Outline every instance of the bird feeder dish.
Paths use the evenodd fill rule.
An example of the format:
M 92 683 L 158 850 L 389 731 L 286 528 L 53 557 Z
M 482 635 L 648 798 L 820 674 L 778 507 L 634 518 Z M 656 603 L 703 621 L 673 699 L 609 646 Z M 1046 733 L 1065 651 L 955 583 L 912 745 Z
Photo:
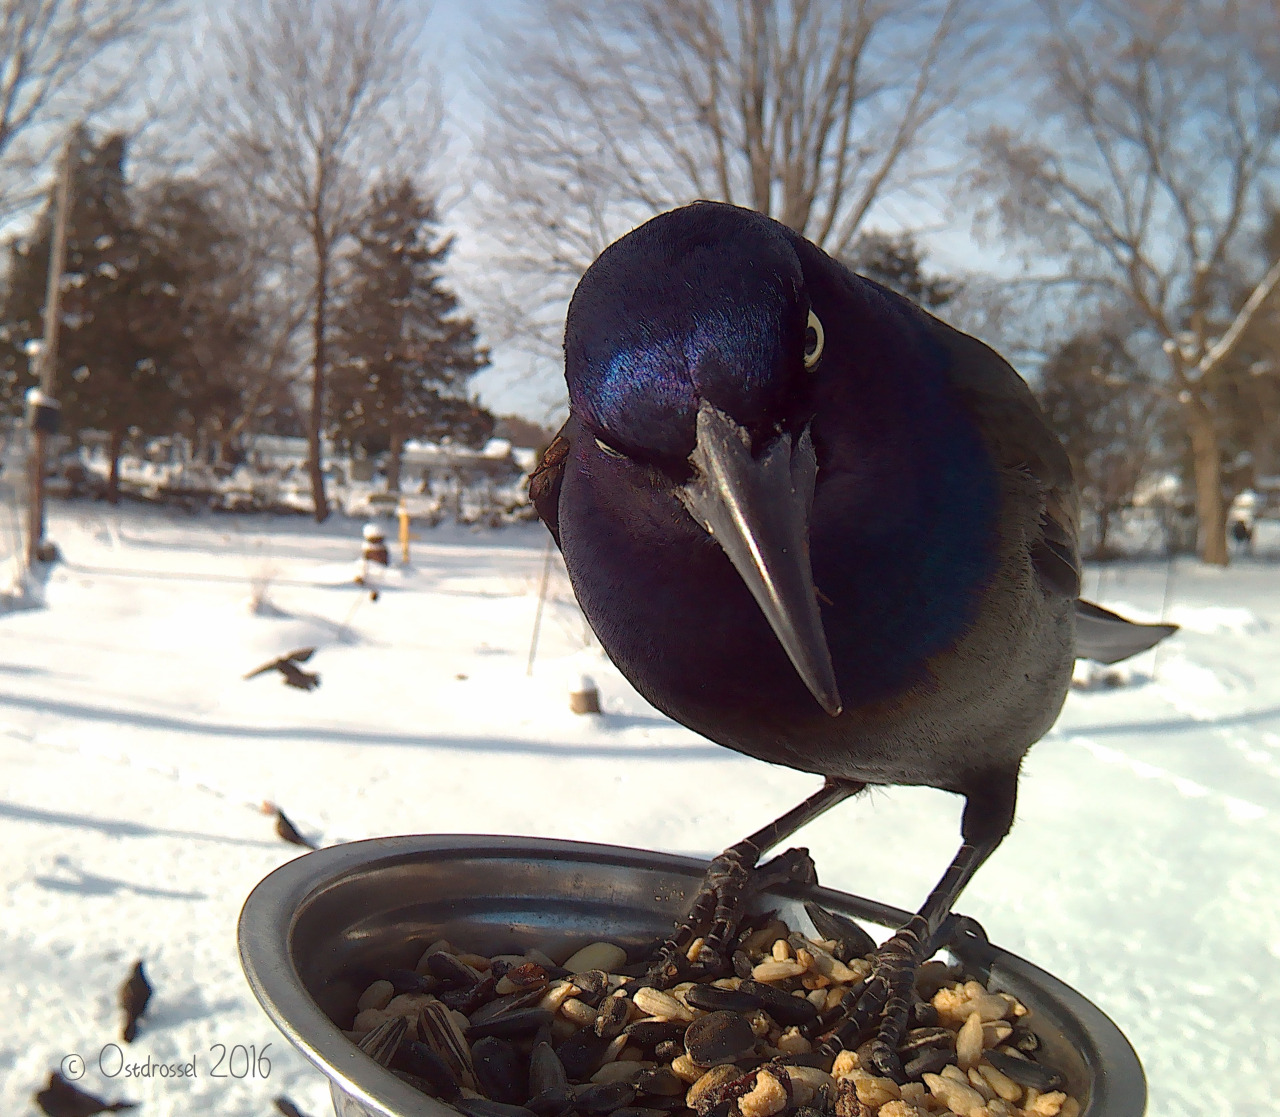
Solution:
M 238 930 L 241 963 L 256 998 L 279 1029 L 328 1079 L 336 1117 L 456 1117 L 457 1110 L 422 1093 L 373 1061 L 344 1035 L 363 989 L 393 968 L 413 967 L 424 946 L 440 938 L 489 954 L 538 948 L 554 956 L 598 939 L 611 941 L 637 954 L 670 929 L 698 887 L 708 863 L 653 851 L 559 840 L 483 835 L 424 835 L 381 838 L 329 847 L 293 860 L 271 873 L 252 891 L 241 912 Z M 1085 998 L 1040 968 L 973 936 L 951 949 L 956 960 L 995 990 L 1011 993 L 1033 1013 L 1044 1050 L 1083 1106 L 1082 1117 L 1143 1117 L 1147 1088 L 1139 1060 L 1118 1028 Z M 763 893 L 756 902 L 795 926 L 807 925 L 802 901 L 809 900 L 875 928 L 898 928 L 909 914 L 866 899 L 815 886 L 793 886 Z

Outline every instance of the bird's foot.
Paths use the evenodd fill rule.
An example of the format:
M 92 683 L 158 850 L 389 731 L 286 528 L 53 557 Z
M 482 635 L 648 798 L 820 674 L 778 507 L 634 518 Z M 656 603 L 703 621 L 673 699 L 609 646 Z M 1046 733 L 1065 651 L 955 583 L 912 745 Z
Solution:
M 876 1074 L 894 1079 L 900 1084 L 906 1081 L 898 1049 L 904 1037 L 912 1010 L 916 972 L 923 960 L 929 938 L 928 925 L 918 914 L 871 955 L 872 969 L 868 977 L 845 998 L 842 1016 L 834 1022 L 822 1021 L 828 1031 L 820 1046 L 831 1056 L 843 1049 L 855 1050 L 864 1045 L 862 1064 Z
M 789 882 L 816 884 L 816 870 L 806 849 L 794 848 L 757 867 L 760 850 L 748 839 L 724 851 L 712 861 L 687 914 L 655 954 L 644 982 L 660 989 L 688 980 L 706 980 L 732 973 L 731 948 L 748 907 L 754 895 Z M 689 954 L 696 940 L 703 940 L 691 961 Z

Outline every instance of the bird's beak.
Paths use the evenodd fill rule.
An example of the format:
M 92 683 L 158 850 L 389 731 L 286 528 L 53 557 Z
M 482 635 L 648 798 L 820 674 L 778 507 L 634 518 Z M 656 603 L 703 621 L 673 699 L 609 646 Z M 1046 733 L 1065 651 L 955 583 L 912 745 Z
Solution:
M 695 449 L 690 457 L 699 474 L 676 493 L 695 520 L 717 540 L 754 597 L 801 678 L 823 709 L 834 718 L 843 709 L 818 606 L 808 553 L 808 530 L 817 470 L 816 456 L 807 428 L 793 449 L 790 435 L 779 435 L 758 459 L 752 456 L 750 435 L 730 417 L 703 400 L 697 416 Z

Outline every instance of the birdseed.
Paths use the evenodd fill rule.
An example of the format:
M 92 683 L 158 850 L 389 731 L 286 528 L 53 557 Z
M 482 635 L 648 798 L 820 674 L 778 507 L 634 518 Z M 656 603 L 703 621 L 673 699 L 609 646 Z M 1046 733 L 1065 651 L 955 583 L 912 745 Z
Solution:
M 629 963 L 623 947 L 601 942 L 586 944 L 559 965 L 539 950 L 486 957 L 439 940 L 426 949 L 414 971 L 395 970 L 363 991 L 347 1035 L 369 1055 L 414 1087 L 474 1117 L 778 1117 L 1080 1117 L 1081 1102 L 1064 1092 L 1062 1075 L 1037 1059 L 1040 1044 L 1021 1003 L 935 961 L 917 971 L 916 1004 L 898 1052 L 908 1079 L 904 1085 L 864 1068 L 861 1050 L 826 1054 L 822 1047 L 844 997 L 870 974 L 870 960 L 854 957 L 836 940 L 811 940 L 774 919 L 742 934 L 733 955 L 738 976 L 659 990 L 642 984 L 643 963 Z

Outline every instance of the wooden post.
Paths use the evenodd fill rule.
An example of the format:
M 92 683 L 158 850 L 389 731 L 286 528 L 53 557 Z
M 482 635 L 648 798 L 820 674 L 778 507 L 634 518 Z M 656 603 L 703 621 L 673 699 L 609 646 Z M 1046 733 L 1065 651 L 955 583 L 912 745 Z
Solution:
M 399 504 L 397 510 L 399 525 L 399 540 L 401 547 L 401 564 L 407 566 L 410 561 L 410 527 L 411 519 L 410 514 L 403 500 Z
M 39 376 L 39 390 L 45 398 L 53 399 L 60 317 L 61 280 L 64 266 L 69 208 L 72 150 L 72 140 L 68 139 L 61 164 L 55 196 L 54 224 L 47 281 L 46 301 L 44 311 L 44 337 L 38 358 Z M 31 497 L 28 512 L 27 564 L 28 568 L 41 559 L 44 549 L 44 477 L 48 434 L 38 426 L 33 432 L 29 464 Z

